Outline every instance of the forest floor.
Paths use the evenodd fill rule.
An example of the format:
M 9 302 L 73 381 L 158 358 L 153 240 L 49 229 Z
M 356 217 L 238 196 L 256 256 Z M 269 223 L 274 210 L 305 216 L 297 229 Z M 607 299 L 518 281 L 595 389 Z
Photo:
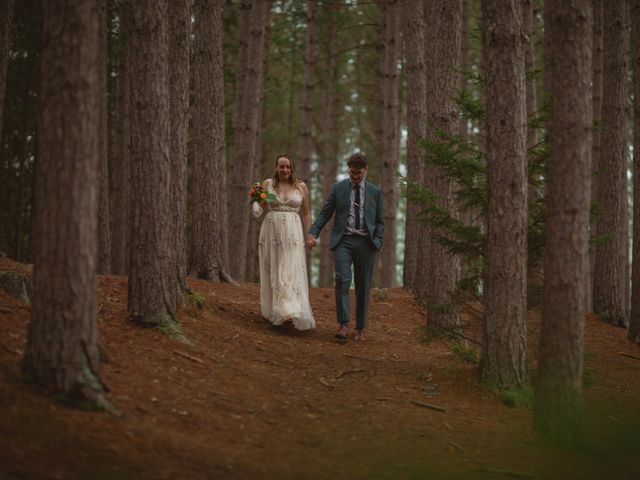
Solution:
M 29 479 L 489 479 L 518 478 L 553 479 L 640 479 L 640 348 L 627 343 L 624 331 L 588 317 L 586 324 L 585 447 L 577 452 L 564 451 L 545 444 L 532 430 L 532 408 L 507 406 L 497 394 L 478 380 L 478 363 L 443 340 L 424 342 L 425 315 L 410 294 L 400 289 L 388 289 L 388 298 L 371 301 L 369 334 L 365 342 L 336 341 L 333 289 L 311 289 L 311 299 L 318 329 L 308 332 L 273 327 L 260 316 L 258 284 L 229 285 L 189 279 L 190 286 L 205 300 L 203 309 L 191 303 L 179 312 L 189 345 L 155 331 L 136 328 L 126 322 L 127 278 L 116 276 L 99 277 L 99 317 L 102 357 L 100 374 L 122 416 L 68 408 L 19 379 L 30 309 L 26 304 L 0 290 L 0 480 Z M 535 355 L 540 322 L 537 312 L 531 312 L 529 320 L 531 369 L 535 373 Z M 0 269 L 29 273 L 29 267 L 0 258 Z M 480 337 L 479 327 L 471 325 L 468 335 Z M 442 411 L 424 407 L 424 403 L 441 407 Z

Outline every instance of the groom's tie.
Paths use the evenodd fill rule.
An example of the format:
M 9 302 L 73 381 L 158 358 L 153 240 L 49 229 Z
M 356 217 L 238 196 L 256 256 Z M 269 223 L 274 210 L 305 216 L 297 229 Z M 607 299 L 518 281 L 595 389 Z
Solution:
M 360 185 L 356 183 L 355 188 L 354 204 L 355 224 L 355 230 L 358 231 L 360 230 Z

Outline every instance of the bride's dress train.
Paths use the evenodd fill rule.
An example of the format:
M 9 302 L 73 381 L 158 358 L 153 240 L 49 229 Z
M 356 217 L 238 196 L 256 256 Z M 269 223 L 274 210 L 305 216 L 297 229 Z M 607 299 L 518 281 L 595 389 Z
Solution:
M 260 303 L 262 316 L 275 325 L 281 325 L 287 318 L 291 319 L 296 329 L 303 330 L 315 328 L 315 323 L 309 301 L 308 281 L 303 230 L 299 213 L 302 203 L 302 194 L 297 188 L 288 200 L 283 202 L 279 200 L 270 203 L 261 227 L 259 241 L 260 287 Z M 276 193 L 270 184 L 267 190 Z

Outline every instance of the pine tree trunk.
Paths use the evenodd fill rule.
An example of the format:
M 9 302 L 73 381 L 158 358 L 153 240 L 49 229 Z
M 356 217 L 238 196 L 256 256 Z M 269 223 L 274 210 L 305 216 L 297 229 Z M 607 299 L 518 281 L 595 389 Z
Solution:
M 551 105 L 550 142 L 551 153 L 547 183 L 547 212 L 544 268 L 545 272 L 542 321 L 534 419 L 536 429 L 551 440 L 570 447 L 581 440 L 581 430 L 584 319 L 586 312 L 586 278 L 589 264 L 588 249 L 590 205 L 592 116 L 590 84 L 591 66 L 592 3 L 579 0 L 548 0 L 545 4 L 545 34 L 549 36 L 550 51 L 546 52 Z
M 174 223 L 171 229 L 172 254 L 177 285 L 175 303 L 177 307 L 184 303 L 184 293 L 188 291 L 186 279 L 187 271 L 186 244 L 187 188 L 187 166 L 189 111 L 189 80 L 191 33 L 191 0 L 171 0 L 169 4 L 169 17 L 170 21 L 169 38 L 170 131 L 171 138 L 170 149 L 171 175 L 171 202 L 173 213 L 172 219 Z
M 174 257 L 166 253 L 173 248 L 170 231 L 174 227 L 171 214 L 173 207 L 170 202 L 171 183 L 169 103 L 168 74 L 168 34 L 167 30 L 168 4 L 166 0 L 137 0 L 131 3 L 132 27 L 130 40 L 131 90 L 131 165 L 132 169 L 131 186 L 132 231 L 128 291 L 128 311 L 132 322 L 147 326 L 160 326 L 171 329 L 177 329 L 175 298 L 177 287 Z
M 380 254 L 381 268 L 380 287 L 394 287 L 396 282 L 396 220 L 398 208 L 398 196 L 399 186 L 398 177 L 400 136 L 399 121 L 400 110 L 399 99 L 399 78 L 398 63 L 402 46 L 400 34 L 400 26 L 402 10 L 397 0 L 384 0 L 384 26 L 383 37 L 384 59 L 382 65 L 381 89 L 382 105 L 382 156 L 379 160 L 381 166 L 380 173 L 380 186 L 383 194 L 385 231 L 385 244 Z
M 109 274 L 111 270 L 111 256 L 109 198 L 108 132 L 107 82 L 107 23 L 108 19 L 107 6 L 107 0 L 98 1 L 99 9 L 99 29 L 97 33 L 99 37 L 99 89 L 101 93 L 98 106 L 99 110 L 99 190 L 98 213 L 98 253 L 97 268 L 98 274 Z
M 597 185 L 601 146 L 601 130 L 603 63 L 603 0 L 592 0 L 593 18 L 592 47 L 592 97 L 593 119 L 592 164 L 592 178 L 591 182 L 592 204 L 597 200 Z M 589 253 L 590 260 L 587 290 L 587 311 L 593 311 L 593 291 L 595 264 L 595 250 L 592 248 Z M 592 243 L 596 237 L 595 225 L 591 225 L 590 236 Z
M 487 264 L 485 299 L 485 320 L 481 367 L 482 376 L 502 385 L 521 386 L 528 382 L 527 365 L 526 283 L 527 197 L 526 130 L 526 95 L 523 40 L 521 33 L 522 18 L 519 0 L 483 0 L 483 29 L 484 33 L 483 54 L 486 80 L 487 164 L 488 193 Z
M 304 57 L 304 72 L 301 113 L 300 122 L 300 141 L 297 167 L 297 173 L 298 177 L 309 185 L 311 172 L 311 157 L 313 148 L 312 127 L 313 97 L 316 72 L 317 41 L 316 38 L 316 17 L 317 1 L 313 0 L 306 0 L 306 14 L 307 26 Z
M 424 166 L 423 162 L 424 152 L 419 143 L 426 135 L 426 78 L 425 55 L 425 24 L 423 2 L 419 0 L 407 0 L 404 7 L 404 32 L 407 84 L 407 176 L 410 183 L 422 184 Z M 421 228 L 418 218 L 420 209 L 417 203 L 407 198 L 407 206 L 405 222 L 405 245 L 403 283 L 406 289 L 416 289 L 416 282 L 418 259 L 418 247 Z
M 224 252 L 226 197 L 224 98 L 222 35 L 222 9 L 219 2 L 208 0 L 197 0 L 196 5 L 195 46 L 195 78 L 194 131 L 194 161 L 192 179 L 193 192 L 192 213 L 192 255 L 189 270 L 198 277 L 217 282 L 230 280 L 225 261 Z
M 41 88 L 40 93 L 41 113 L 37 139 L 39 155 L 36 185 L 36 215 L 34 225 L 35 242 L 33 284 L 34 293 L 23 372 L 30 379 L 50 391 L 61 393 L 74 400 L 89 399 L 105 406 L 104 390 L 98 376 L 99 365 L 96 283 L 99 135 L 99 97 L 106 93 L 100 90 L 98 29 L 100 16 L 98 1 L 68 2 L 63 8 L 56 2 L 44 2 L 44 14 Z
M 247 24 L 247 31 L 240 31 L 240 37 L 248 38 L 248 44 L 246 48 L 246 61 L 243 62 L 243 49 L 240 50 L 239 68 L 237 77 L 242 83 L 237 94 L 235 107 L 237 111 L 234 132 L 234 147 L 229 170 L 229 199 L 228 208 L 229 242 L 233 241 L 235 251 L 246 252 L 249 227 L 249 217 L 247 211 L 247 191 L 253 179 L 247 179 L 247 173 L 253 173 L 257 166 L 256 150 L 257 133 L 261 120 L 261 111 L 262 89 L 264 81 L 265 31 L 270 3 L 266 1 L 253 0 L 248 14 L 249 20 L 240 24 Z M 246 271 L 247 260 L 246 255 L 230 255 L 230 273 L 239 280 L 244 280 Z
M 131 21 L 130 2 L 126 0 L 120 0 L 119 20 L 121 49 L 120 57 L 118 63 L 118 76 L 116 82 L 115 130 L 110 181 L 111 192 L 110 199 L 111 260 L 111 273 L 121 275 L 127 275 L 129 266 L 129 246 L 130 228 L 132 219 L 130 205 L 130 189 L 131 167 L 130 157 L 131 139 L 131 122 L 130 101 L 131 97 L 130 68 L 130 47 Z
M 440 131 L 454 136 L 458 130 L 458 108 L 455 102 L 455 94 L 458 83 L 457 74 L 459 70 L 461 33 L 461 15 L 462 5 L 460 0 L 429 0 L 426 11 L 427 35 L 426 45 L 429 45 L 426 58 L 427 76 L 426 87 L 427 127 L 426 138 L 430 141 L 438 141 Z M 416 276 L 416 293 L 427 303 L 429 324 L 452 330 L 459 329 L 460 323 L 457 308 L 452 302 L 451 296 L 455 289 L 458 272 L 458 259 L 450 255 L 444 246 L 440 245 L 435 238 L 438 233 L 437 229 L 424 226 L 421 231 L 421 236 L 418 248 L 418 272 Z M 423 185 L 440 197 L 439 206 L 449 212 L 453 211 L 453 182 L 443 176 L 440 168 L 431 164 L 426 164 L 423 174 Z
M 338 22 L 336 18 L 340 4 L 325 5 L 327 18 L 325 22 L 326 29 L 325 34 L 326 39 L 325 56 L 325 72 L 323 107 L 323 131 L 321 160 L 322 170 L 321 181 L 322 201 L 326 200 L 336 179 L 341 140 L 344 134 L 339 128 L 340 114 L 342 104 L 337 87 L 339 80 L 339 64 L 335 55 L 338 29 Z M 333 223 L 333 218 L 320 233 L 320 248 L 315 249 L 319 255 L 319 264 L 318 287 L 331 287 L 334 283 L 334 267 L 332 255 L 328 247 Z
M 627 164 L 626 119 L 625 106 L 627 99 L 627 54 L 629 42 L 627 29 L 626 0 L 615 0 L 607 4 L 603 11 L 603 89 L 601 135 L 601 150 L 598 165 L 597 195 L 596 199 L 600 212 L 596 225 L 596 235 L 600 242 L 596 245 L 593 293 L 594 312 L 598 314 L 602 320 L 613 325 L 628 326 L 626 302 L 628 272 L 627 205 Z
M 634 119 L 633 136 L 634 155 L 633 170 L 633 245 L 633 261 L 631 303 L 631 311 L 628 335 L 629 340 L 640 345 L 640 0 L 632 0 L 631 9 L 632 32 L 631 37 L 633 44 L 632 56 L 633 70 L 633 115 Z
M 14 9 L 14 0 L 5 0 L 0 3 L 0 138 L 2 138 L 2 133 L 4 110 L 4 101 L 6 86 L 6 77 L 11 41 L 11 34 Z

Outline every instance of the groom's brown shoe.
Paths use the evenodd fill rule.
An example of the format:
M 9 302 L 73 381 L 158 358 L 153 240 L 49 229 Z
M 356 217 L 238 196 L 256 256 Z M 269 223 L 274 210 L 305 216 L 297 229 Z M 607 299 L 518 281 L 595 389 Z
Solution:
M 335 335 L 335 338 L 342 340 L 346 340 L 347 336 L 348 330 L 346 325 L 340 325 L 339 329 Z
M 358 341 L 362 341 L 365 340 L 365 333 L 364 329 L 356 329 L 355 331 L 354 340 Z

